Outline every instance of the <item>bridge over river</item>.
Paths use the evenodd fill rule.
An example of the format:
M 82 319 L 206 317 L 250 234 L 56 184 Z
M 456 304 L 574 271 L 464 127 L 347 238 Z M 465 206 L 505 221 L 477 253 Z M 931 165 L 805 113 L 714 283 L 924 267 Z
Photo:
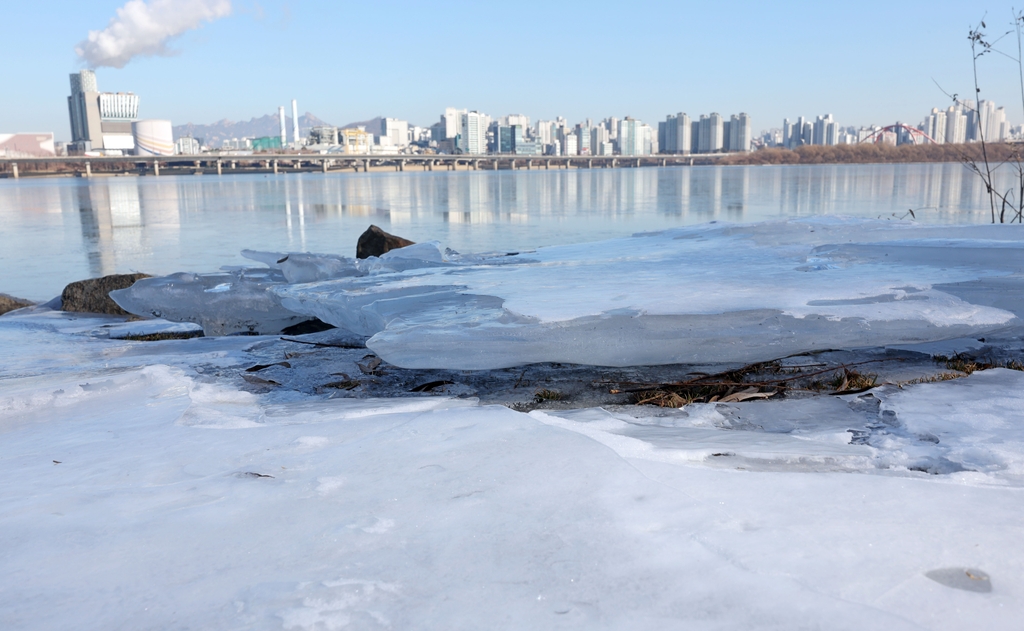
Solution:
M 162 174 L 197 174 L 315 172 L 355 171 L 362 172 L 386 170 L 400 171 L 413 170 L 488 170 L 626 168 L 677 166 L 712 164 L 731 153 L 678 155 L 616 156 L 558 156 L 488 155 L 363 155 L 310 153 L 237 155 L 212 153 L 197 155 L 154 156 L 88 156 L 11 158 L 0 156 L 0 177 L 17 178 L 24 176 L 63 175 L 85 177 L 101 175 L 132 174 L 158 176 Z

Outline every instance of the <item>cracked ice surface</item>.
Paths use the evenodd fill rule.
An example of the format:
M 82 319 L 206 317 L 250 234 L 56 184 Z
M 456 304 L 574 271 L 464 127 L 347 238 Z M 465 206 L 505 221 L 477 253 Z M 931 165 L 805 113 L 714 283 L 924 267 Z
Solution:
M 433 396 L 363 400 L 246 393 L 216 371 L 235 374 L 253 363 L 248 350 L 259 343 L 295 347 L 269 338 L 224 337 L 142 343 L 108 338 L 101 318 L 44 312 L 0 316 L 0 479 L 0 534 L 5 544 L 0 580 L 0 618 L 7 629 L 103 628 L 352 629 L 1011 629 L 1024 617 L 1024 373 L 996 368 L 953 382 L 878 388 L 860 395 L 690 406 L 653 415 L 599 409 L 520 412 L 467 399 Z M 990 578 L 990 590 L 973 590 L 931 578 L 937 574 L 968 582 L 957 568 L 977 568 Z
M 367 345 L 391 364 L 412 368 L 490 369 L 544 361 L 616 366 L 680 363 L 755 362 L 812 350 L 926 342 L 982 334 L 1018 326 L 1024 313 L 1024 229 L 1019 226 L 924 226 L 891 222 L 825 218 L 737 226 L 710 224 L 595 243 L 552 247 L 500 259 L 438 260 L 430 248 L 431 261 L 409 252 L 410 269 L 381 268 L 350 277 L 271 287 L 283 307 L 371 337 Z

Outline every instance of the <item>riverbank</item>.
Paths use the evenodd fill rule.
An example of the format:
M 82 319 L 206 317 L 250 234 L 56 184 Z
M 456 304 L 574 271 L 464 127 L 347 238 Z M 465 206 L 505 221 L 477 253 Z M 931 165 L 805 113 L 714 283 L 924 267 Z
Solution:
M 960 162 L 972 161 L 980 163 L 985 159 L 980 143 L 948 144 L 902 145 L 896 146 L 879 144 L 836 145 L 832 146 L 814 145 L 803 146 L 792 150 L 774 147 L 743 154 L 736 154 L 724 157 L 719 164 L 728 165 L 864 164 L 923 163 Z M 994 165 L 1002 162 L 1016 160 L 1022 156 L 1022 145 L 1003 143 L 987 144 L 988 161 Z

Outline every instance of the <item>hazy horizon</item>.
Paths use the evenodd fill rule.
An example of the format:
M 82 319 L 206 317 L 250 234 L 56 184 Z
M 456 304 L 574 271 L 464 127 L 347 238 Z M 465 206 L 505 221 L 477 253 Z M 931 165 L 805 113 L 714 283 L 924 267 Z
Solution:
M 953 2 L 858 4 L 856 15 L 836 6 L 796 2 L 773 6 L 740 2 L 691 7 L 665 2 L 641 2 L 624 9 L 610 3 L 516 4 L 516 10 L 460 2 L 426 5 L 400 1 L 340 7 L 326 2 L 219 0 L 104 0 L 87 3 L 21 3 L 4 8 L 6 30 L 0 49 L 11 62 L 0 69 L 0 81 L 13 96 L 0 103 L 0 132 L 53 131 L 58 140 L 70 139 L 67 110 L 68 74 L 87 67 L 76 48 L 95 61 L 105 40 L 88 41 L 91 30 L 135 39 L 115 50 L 114 67 L 97 68 L 98 84 L 102 91 L 132 91 L 141 96 L 140 117 L 170 119 L 174 125 L 242 121 L 272 113 L 297 98 L 300 110 L 339 125 L 385 115 L 428 127 L 446 107 L 476 109 L 495 117 L 521 112 L 536 120 L 565 116 L 570 122 L 630 115 L 653 125 L 670 113 L 750 113 L 755 131 L 781 126 L 782 119 L 831 113 L 840 126 L 920 122 L 932 107 L 946 107 L 951 101 L 938 87 L 963 96 L 971 93 L 970 54 L 966 33 L 987 11 Z M 1023 123 L 1014 62 L 995 53 L 980 61 L 982 96 L 1006 107 L 1011 124 Z M 144 32 L 124 35 L 132 13 L 163 5 L 175 16 L 174 24 L 149 24 Z M 988 5 L 986 21 L 992 35 L 1010 29 L 1010 4 Z M 1010 37 L 1000 45 L 1016 48 Z

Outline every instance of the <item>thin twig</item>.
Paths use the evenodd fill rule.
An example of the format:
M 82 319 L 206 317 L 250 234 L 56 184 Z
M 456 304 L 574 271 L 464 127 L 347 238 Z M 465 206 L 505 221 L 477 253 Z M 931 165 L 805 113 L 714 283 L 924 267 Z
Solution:
M 282 337 L 278 339 L 285 341 L 321 347 L 327 347 L 349 349 L 364 349 L 366 345 L 344 344 L 334 344 L 293 339 L 291 338 Z

